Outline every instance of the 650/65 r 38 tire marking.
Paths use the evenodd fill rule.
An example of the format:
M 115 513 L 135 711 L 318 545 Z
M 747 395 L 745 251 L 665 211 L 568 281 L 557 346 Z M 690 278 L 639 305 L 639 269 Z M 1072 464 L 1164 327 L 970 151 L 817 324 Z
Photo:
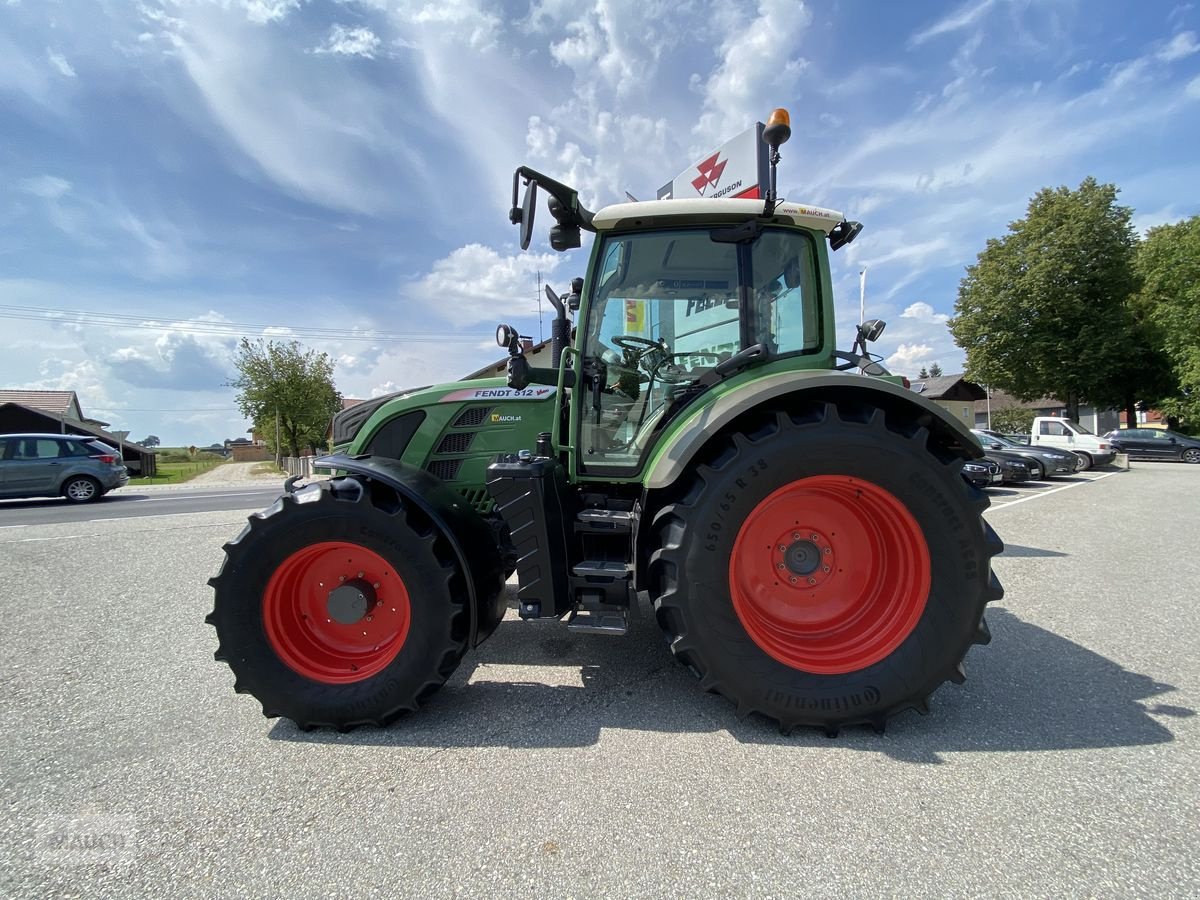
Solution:
M 908 637 L 923 613 L 930 584 L 929 550 L 917 521 L 893 494 L 866 480 L 843 476 L 810 476 L 781 486 L 757 505 L 742 525 L 731 553 L 729 579 L 733 606 L 744 628 L 757 645 L 777 661 L 801 671 L 825 674 L 842 674 L 866 668 L 888 656 Z
M 402 580 L 379 554 L 353 543 L 333 541 L 314 544 L 296 551 L 279 565 L 268 584 L 263 601 L 263 619 L 269 641 L 281 659 L 297 673 L 322 683 L 339 684 L 361 681 L 380 673 L 400 652 L 408 633 L 411 614 L 408 593 Z

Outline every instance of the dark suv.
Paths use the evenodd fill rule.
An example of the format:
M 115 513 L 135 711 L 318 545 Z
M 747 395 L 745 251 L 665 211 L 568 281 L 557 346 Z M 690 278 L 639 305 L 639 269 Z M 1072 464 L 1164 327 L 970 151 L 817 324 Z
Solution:
M 17 498 L 64 495 L 70 502 L 83 503 L 97 500 L 110 490 L 128 483 L 127 470 L 116 450 L 93 437 L 56 434 L 0 434 L 0 498 Z

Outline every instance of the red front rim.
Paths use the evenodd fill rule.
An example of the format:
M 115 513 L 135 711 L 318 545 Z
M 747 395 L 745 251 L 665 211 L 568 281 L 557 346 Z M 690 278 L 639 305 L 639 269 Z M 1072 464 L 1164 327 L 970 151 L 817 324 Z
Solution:
M 378 674 L 393 661 L 405 643 L 411 620 L 409 596 L 402 579 L 382 556 L 355 543 L 323 542 L 304 547 L 283 561 L 269 580 L 263 599 L 263 619 L 267 638 L 280 659 L 296 673 L 321 683 L 338 684 L 357 682 Z
M 870 482 L 847 476 L 824 475 L 799 479 L 776 490 L 755 507 L 739 530 L 730 559 L 730 588 L 734 609 L 749 636 L 769 656 L 794 669 L 819 674 L 843 674 L 864 669 L 887 657 L 909 636 L 925 609 L 931 580 L 929 551 L 921 528 L 903 503 L 891 493 Z

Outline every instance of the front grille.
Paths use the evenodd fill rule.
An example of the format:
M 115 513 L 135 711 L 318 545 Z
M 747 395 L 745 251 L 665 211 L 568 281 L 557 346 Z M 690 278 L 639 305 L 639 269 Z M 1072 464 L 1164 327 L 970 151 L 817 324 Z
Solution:
M 462 460 L 458 459 L 445 459 L 432 461 L 426 467 L 427 471 L 443 481 L 451 481 L 455 479 L 458 473 Z
M 445 435 L 439 443 L 434 452 L 436 454 L 444 454 L 463 453 L 468 451 L 477 432 L 458 432 Z
M 478 406 L 469 408 L 463 411 L 453 423 L 452 427 L 458 428 L 469 427 L 476 427 L 482 424 L 487 418 L 492 409 L 490 406 Z

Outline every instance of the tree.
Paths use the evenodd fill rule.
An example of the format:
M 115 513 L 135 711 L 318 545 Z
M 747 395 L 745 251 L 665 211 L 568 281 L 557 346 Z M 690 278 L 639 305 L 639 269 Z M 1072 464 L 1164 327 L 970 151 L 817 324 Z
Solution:
M 301 349 L 299 342 L 281 343 L 261 339 L 254 343 L 242 338 L 235 363 L 239 374 L 229 385 L 238 388 L 237 402 L 241 413 L 253 422 L 256 430 L 267 437 L 267 442 L 278 454 L 286 448 L 290 456 L 298 456 L 303 448 L 316 449 L 323 444 L 329 423 L 342 404 L 332 380 L 334 364 L 326 353 Z M 276 422 L 280 438 L 276 444 Z
M 943 372 L 940 366 L 936 361 L 929 366 L 929 377 L 933 378 L 942 377 Z
M 1169 370 L 1169 379 L 1156 404 L 1167 415 L 1187 420 L 1190 425 L 1200 422 L 1200 215 L 1179 223 L 1152 228 L 1139 247 L 1136 263 L 1143 285 L 1133 303 L 1155 340 L 1160 342 Z
M 1033 421 L 1036 415 L 1036 410 L 1018 406 L 1014 406 L 991 411 L 992 429 L 1006 434 L 1029 434 L 1032 429 Z
M 159 437 L 151 434 L 141 441 L 139 443 L 143 446 L 149 448 L 154 448 L 160 446 L 160 441 Z
M 920 379 L 929 379 L 930 375 L 929 371 L 923 366 L 920 370 L 917 377 Z
M 989 241 L 960 284 L 955 316 L 948 324 L 957 344 L 966 351 L 968 376 L 1026 400 L 1052 395 L 1066 403 L 1068 417 L 1077 419 L 1080 400 L 1105 401 L 1130 387 L 1134 322 L 1128 304 L 1138 285 L 1134 264 L 1136 237 L 1131 225 L 1131 209 L 1116 204 L 1117 187 L 1086 178 L 1075 192 L 1065 187 L 1042 189 L 1032 198 L 1025 217 L 1010 224 L 1008 235 Z

